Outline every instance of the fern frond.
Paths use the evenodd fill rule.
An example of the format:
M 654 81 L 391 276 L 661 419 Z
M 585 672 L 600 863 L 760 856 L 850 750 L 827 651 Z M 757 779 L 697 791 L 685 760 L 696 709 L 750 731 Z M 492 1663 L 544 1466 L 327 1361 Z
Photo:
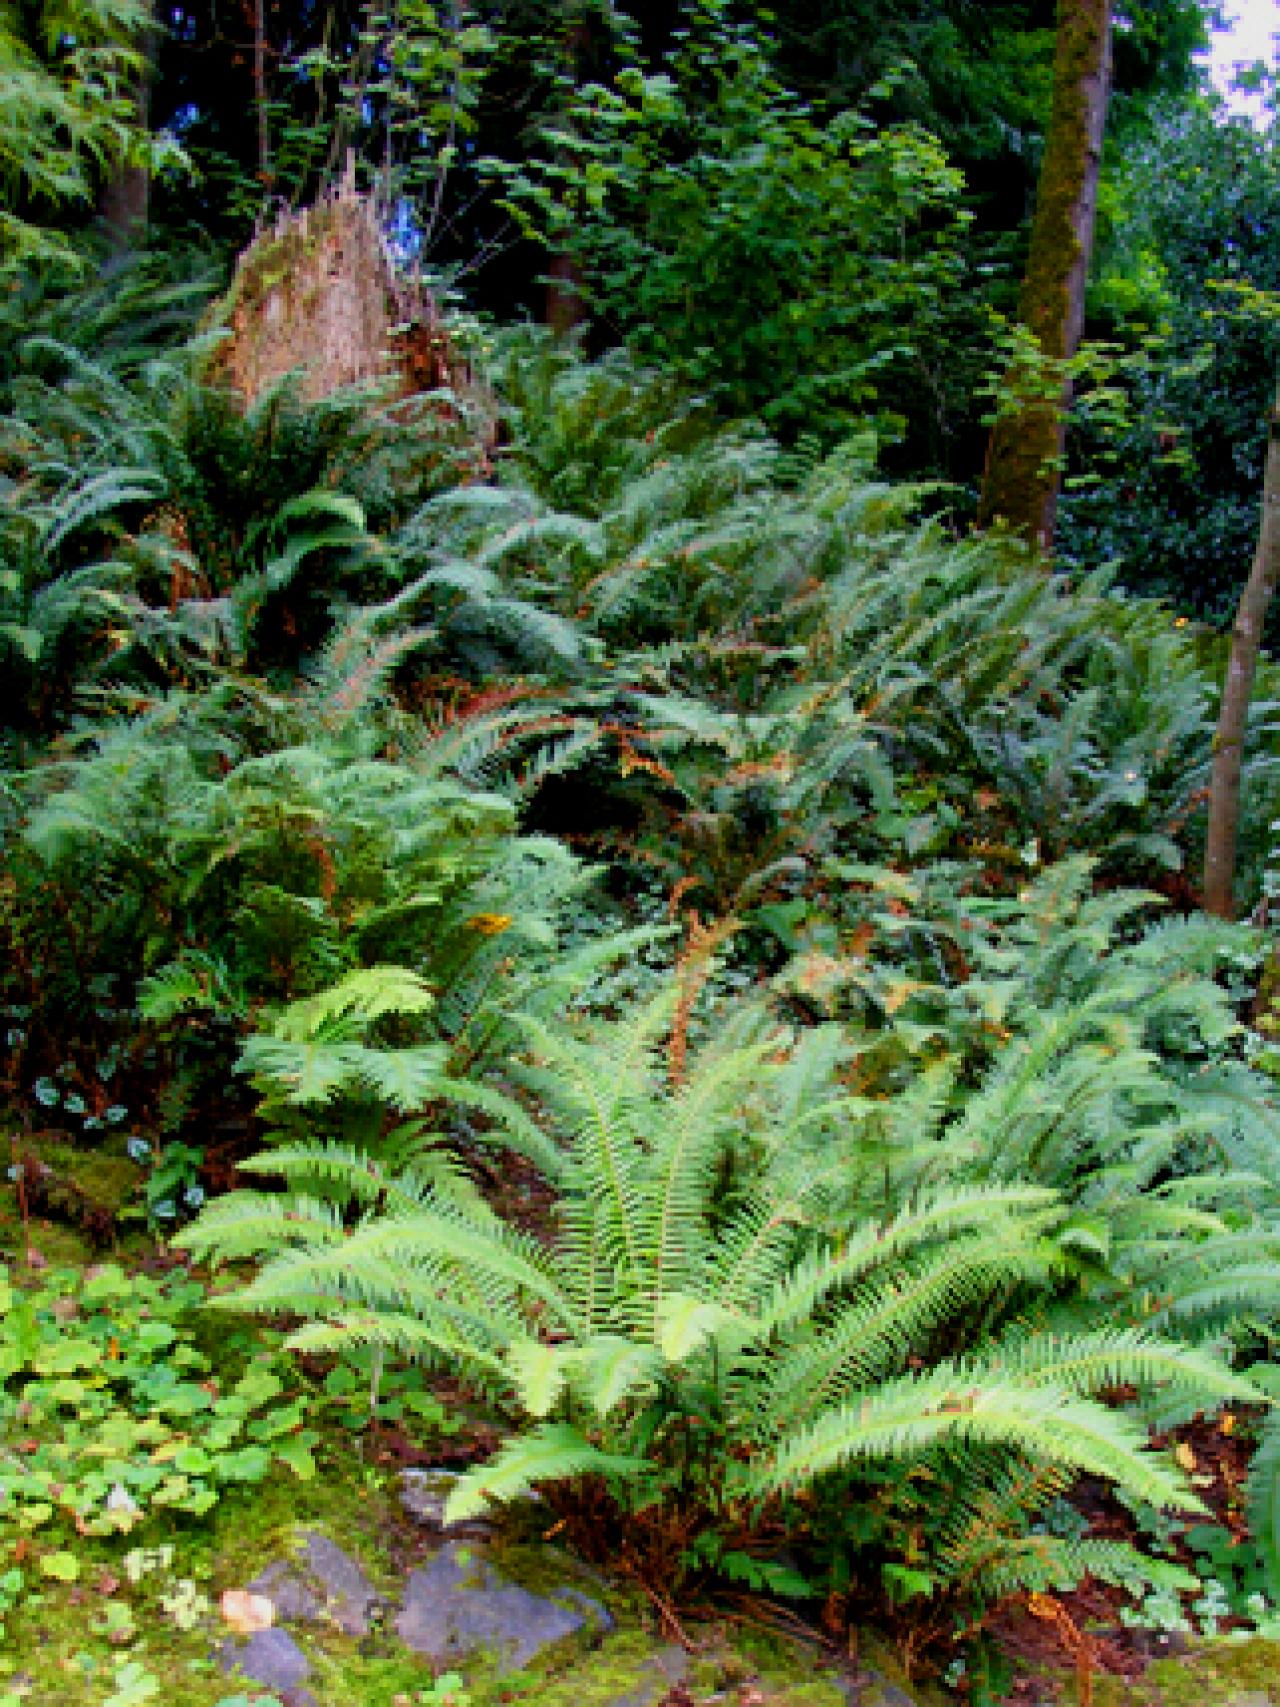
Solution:
M 1146 1451 L 1146 1434 L 1114 1412 L 1060 1388 L 973 1382 L 962 1368 L 940 1369 L 923 1378 L 898 1380 L 854 1398 L 791 1435 L 764 1465 L 742 1474 L 743 1493 L 761 1496 L 810 1483 L 825 1473 L 856 1462 L 918 1457 L 943 1443 L 1000 1445 L 1046 1461 L 1096 1474 L 1157 1506 L 1196 1512 L 1203 1506 L 1181 1477 Z
M 652 1470 L 646 1458 L 603 1452 L 569 1424 L 545 1424 L 509 1442 L 488 1463 L 468 1471 L 452 1489 L 445 1509 L 446 1522 L 455 1523 L 482 1514 L 493 1502 L 510 1501 L 535 1490 L 540 1483 L 594 1475 L 610 1481 L 644 1485 Z

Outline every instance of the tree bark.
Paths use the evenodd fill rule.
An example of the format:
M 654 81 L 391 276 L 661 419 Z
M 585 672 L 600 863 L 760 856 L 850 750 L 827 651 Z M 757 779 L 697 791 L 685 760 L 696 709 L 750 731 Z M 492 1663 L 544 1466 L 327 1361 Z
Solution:
M 559 338 L 568 337 L 587 320 L 587 307 L 584 299 L 582 272 L 571 255 L 559 254 L 552 257 L 547 282 L 544 315 L 544 323 Z
M 569 337 L 587 321 L 588 314 L 581 268 L 571 252 L 556 252 L 551 256 L 546 283 L 544 323 L 558 339 Z M 564 60 L 576 84 L 581 82 L 589 62 L 592 48 L 591 16 L 586 11 L 570 20 L 564 36 Z
M 119 265 L 135 251 L 145 245 L 148 231 L 151 179 L 147 165 L 127 163 L 119 164 L 102 186 L 98 200 L 98 213 L 109 250 L 109 264 Z M 156 31 L 153 25 L 138 46 L 143 58 L 132 93 L 137 131 L 143 137 L 149 130 L 151 82 L 155 71 Z
M 271 164 L 269 118 L 266 82 L 266 27 L 265 0 L 255 0 L 253 24 L 254 30 L 254 46 L 253 69 L 257 132 L 258 179 L 264 190 L 271 184 Z
M 1062 362 L 1076 353 L 1083 333 L 1086 285 L 1092 252 L 1102 151 L 1112 78 L 1112 0 L 1058 0 L 1053 104 L 1038 189 L 1019 313 L 1049 361 Z M 978 514 L 983 528 L 999 520 L 1047 553 L 1052 547 L 1071 389 L 1068 381 L 1057 401 L 1030 392 L 1015 409 L 1004 411 L 992 429 Z
M 1204 879 L 1204 904 L 1207 911 L 1227 920 L 1235 916 L 1234 887 L 1242 787 L 1244 745 L 1249 709 L 1266 616 L 1280 578 L 1280 387 L 1271 418 L 1258 537 L 1250 573 L 1240 599 L 1233 630 L 1213 753 Z

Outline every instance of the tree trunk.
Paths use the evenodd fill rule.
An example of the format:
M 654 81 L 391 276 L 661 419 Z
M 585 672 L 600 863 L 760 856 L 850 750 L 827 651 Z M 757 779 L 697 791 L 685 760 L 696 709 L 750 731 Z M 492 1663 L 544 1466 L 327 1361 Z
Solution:
M 583 278 L 577 263 L 570 255 L 558 254 L 551 259 L 547 283 L 544 316 L 545 325 L 559 338 L 568 337 L 587 320 L 587 309 L 583 291 Z
M 1112 75 L 1112 24 L 1110 0 L 1058 0 L 1053 104 L 1039 182 L 1020 312 L 1044 356 L 1051 362 L 1067 360 L 1078 350 L 1083 329 L 1086 285 L 1092 251 L 1101 158 Z M 978 521 L 985 528 L 999 519 L 1047 553 L 1053 540 L 1070 390 L 1067 383 L 1059 400 L 1028 394 L 1016 409 L 1003 413 L 991 432 Z
M 554 252 L 551 257 L 546 282 L 544 323 L 558 339 L 570 336 L 589 318 L 581 269 L 572 252 Z M 582 15 L 571 18 L 564 35 L 564 65 L 576 85 L 580 85 L 589 66 L 593 44 L 590 12 L 584 10 Z
M 266 27 L 265 0 L 255 0 L 253 21 L 254 41 L 253 74 L 257 129 L 257 153 L 259 181 L 264 191 L 272 182 L 269 119 L 266 79 Z
M 145 245 L 149 226 L 150 172 L 147 165 L 124 163 L 117 167 L 103 185 L 98 198 L 98 213 L 109 248 L 109 264 L 119 265 L 135 251 Z M 132 91 L 136 128 L 141 137 L 149 131 L 150 95 L 157 44 L 153 27 L 138 45 L 143 61 Z
M 1208 912 L 1227 919 L 1234 917 L 1234 884 L 1241 798 L 1244 744 L 1250 702 L 1266 616 L 1280 576 L 1280 389 L 1271 416 L 1258 540 L 1249 576 L 1242 594 L 1235 619 L 1213 753 L 1204 880 L 1204 905 Z

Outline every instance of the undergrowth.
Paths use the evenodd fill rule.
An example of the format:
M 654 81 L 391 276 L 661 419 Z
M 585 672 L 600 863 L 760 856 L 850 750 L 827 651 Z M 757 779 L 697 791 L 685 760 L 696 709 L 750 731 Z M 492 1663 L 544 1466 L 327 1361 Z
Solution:
M 78 1300 L 57 1273 L 6 1303 L 11 1522 L 46 1576 L 77 1567 L 62 1525 L 123 1530 L 159 1508 L 198 1511 L 281 1460 L 308 1475 L 312 1405 L 357 1424 L 366 1386 L 405 1431 L 442 1425 L 428 1379 L 444 1373 L 502 1420 L 510 1438 L 462 1479 L 453 1512 L 474 1514 L 542 1489 L 582 1550 L 623 1568 L 657 1600 L 727 1583 L 915 1623 L 941 1664 L 1002 1604 L 1096 1579 L 1186 1608 L 1206 1591 L 1183 1561 L 1053 1523 L 1087 1476 L 1158 1512 L 1196 1514 L 1199 1494 L 1152 1436 L 1228 1402 L 1260 1417 L 1251 1495 L 1258 1583 L 1280 1586 L 1280 1434 L 1267 1418 L 1280 1281 L 1280 1125 L 1254 998 L 1265 941 L 1194 910 L 1214 693 L 1201 636 L 1107 580 L 1056 578 L 1009 541 L 956 537 L 930 489 L 881 481 L 872 434 L 784 450 L 753 426 L 730 427 L 622 356 L 597 363 L 526 333 L 496 339 L 488 381 L 504 420 L 481 479 L 462 411 L 441 410 L 413 460 L 398 416 L 368 394 L 305 405 L 285 385 L 246 413 L 203 377 L 201 345 L 129 343 L 117 299 L 111 338 L 76 340 L 55 320 L 12 337 L 4 378 L 14 407 L 0 444 L 1 646 L 24 691 L 4 737 L 4 1080 L 30 1153 L 134 1139 L 154 1220 L 186 1220 L 177 1249 L 252 1265 L 217 1305 L 290 1321 L 290 1347 L 325 1370 L 319 1399 L 287 1400 L 273 1372 L 215 1392 L 180 1316 L 195 1294 L 102 1269 Z M 1262 693 L 1251 730 L 1247 884 L 1260 893 L 1275 795 L 1274 706 Z

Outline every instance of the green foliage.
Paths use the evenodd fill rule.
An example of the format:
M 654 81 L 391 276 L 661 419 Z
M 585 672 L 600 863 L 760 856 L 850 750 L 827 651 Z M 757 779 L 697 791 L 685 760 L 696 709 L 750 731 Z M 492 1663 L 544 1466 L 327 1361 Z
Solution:
M 666 994 L 627 1022 L 581 1035 L 526 1018 L 530 1054 L 523 1074 L 556 1126 L 538 1159 L 558 1194 L 557 1232 L 548 1248 L 500 1220 L 479 1198 L 409 1173 L 390 1180 L 369 1161 L 312 1148 L 261 1158 L 263 1171 L 285 1173 L 291 1196 L 233 1193 L 212 1203 L 179 1242 L 201 1255 L 261 1258 L 258 1275 L 229 1301 L 239 1308 L 307 1317 L 291 1343 L 313 1353 L 368 1346 L 466 1374 L 525 1429 L 460 1484 L 449 1509 L 458 1518 L 541 1485 L 600 1478 L 635 1526 L 683 1517 L 689 1535 L 750 1527 L 799 1493 L 885 1465 L 931 1481 L 952 1452 L 1043 1465 L 1051 1492 L 1068 1471 L 1088 1469 L 1160 1504 L 1195 1505 L 1167 1468 L 1141 1449 L 1145 1431 L 1087 1396 L 1130 1381 L 1182 1408 L 1252 1389 L 1210 1358 L 1137 1327 L 1027 1334 L 1027 1308 L 1051 1297 L 1073 1268 L 1074 1217 L 1059 1194 L 1033 1184 L 962 1184 L 946 1177 L 885 1198 L 884 1158 L 848 1127 L 859 1106 L 830 1075 L 839 1053 L 822 1031 L 792 1045 L 748 1011 L 720 1021 L 719 1036 L 663 1086 L 659 1058 L 673 1003 Z M 978 1600 L 1018 1580 L 1017 1553 L 1007 1549 L 987 1566 L 955 1569 Z M 1024 1564 L 1043 1584 L 1068 1580 L 1071 1562 L 1031 1548 Z M 526 1118 L 514 1104 L 507 1121 L 518 1147 Z
M 443 410 L 409 399 L 396 406 L 366 386 L 304 404 L 289 380 L 265 391 L 248 410 L 210 374 L 212 334 L 174 348 L 173 330 L 186 330 L 209 294 L 208 278 L 157 286 L 158 266 L 127 270 L 93 291 L 16 304 L 6 352 L 8 416 L 0 433 L 0 643 L 24 690 L 23 721 L 47 727 L 65 723 L 72 691 L 90 680 L 135 688 L 205 676 L 219 664 L 293 669 L 329 635 L 333 602 L 383 597 L 396 583 L 368 530 L 402 520 L 441 480 L 457 473 L 458 429 Z
M 1280 1460 L 1269 1419 L 1252 1470 L 1258 1551 L 1235 1576 L 1204 1534 L 1199 1583 L 1154 1544 L 1130 1550 L 1072 1525 L 1073 1483 L 1090 1474 L 1167 1516 L 1196 1498 L 1150 1436 L 1226 1399 L 1264 1403 L 1280 1288 L 1280 1124 L 1248 1014 L 1263 943 L 1189 909 L 1213 692 L 1196 635 L 1103 575 L 1051 578 L 1008 542 L 956 537 L 933 486 L 886 483 L 870 427 L 827 444 L 864 382 L 888 400 L 879 334 L 816 318 L 816 353 L 793 365 L 794 442 L 721 421 L 739 333 L 781 336 L 756 297 L 692 306 L 688 350 L 652 369 L 618 352 L 595 363 L 536 333 L 497 334 L 486 357 L 498 424 L 479 452 L 460 404 L 431 437 L 369 395 L 302 406 L 285 386 L 243 415 L 200 378 L 201 347 L 178 346 L 192 290 L 111 290 L 43 305 L 41 330 L 4 339 L 3 531 L 8 655 L 32 693 L 8 731 L 3 779 L 5 1082 L 37 1129 L 142 1159 L 152 1221 L 204 1207 L 182 1245 L 246 1267 L 220 1303 L 293 1319 L 293 1346 L 323 1361 L 315 1408 L 349 1427 L 449 1433 L 441 1371 L 509 1424 L 509 1438 L 454 1496 L 460 1513 L 545 1488 L 574 1541 L 602 1556 L 621 1533 L 656 1585 L 710 1575 L 768 1594 L 874 1593 L 905 1617 L 966 1626 L 1009 1594 L 1062 1592 L 1088 1572 L 1205 1629 L 1248 1605 L 1275 1558 Z M 640 183 L 695 198 L 644 276 L 674 299 L 681 266 L 760 235 L 757 195 L 795 188 L 798 230 L 769 236 L 804 245 L 824 173 L 834 222 L 857 199 L 856 272 L 919 192 L 956 235 L 922 138 L 818 121 L 773 84 L 752 36 L 693 34 L 679 81 L 590 97 L 645 147 L 577 223 L 585 241 L 641 232 Z M 174 1313 L 139 1284 L 140 1311 L 103 1376 L 14 1364 L 14 1402 L 48 1406 L 39 1456 L 119 1432 L 120 1484 L 140 1509 L 185 1477 L 179 1506 L 306 1444 L 309 1413 L 273 1394 L 246 1403 L 230 1438 L 183 1323 L 149 1360 L 140 1333 Z M 42 1359 L 108 1330 L 58 1282 L 9 1312 Z M 904 332 L 897 289 L 924 313 L 938 279 L 914 238 L 858 303 Z M 179 1352 L 175 1387 L 204 1393 L 171 1465 L 159 1366 Z M 1275 815 L 1268 707 L 1252 731 L 1256 822 Z M 53 1511 L 38 1571 L 56 1583 L 78 1564 Z M 683 149 L 692 111 L 712 113 L 705 159 Z M 228 1160 L 261 1187 L 211 1196 Z M 874 345 L 823 365 L 847 329 Z M 144 1391 L 159 1411 L 162 1440 L 137 1415 Z
M 1232 295 L 1237 285 L 1273 293 L 1280 285 L 1280 251 L 1275 240 L 1275 137 L 1239 120 L 1226 124 L 1203 107 L 1165 111 L 1149 139 L 1133 144 L 1110 186 L 1103 211 L 1109 232 L 1094 293 L 1094 313 L 1135 353 L 1126 381 L 1132 412 L 1119 423 L 1087 422 L 1074 455 L 1082 481 L 1063 504 L 1061 539 L 1066 561 L 1089 565 L 1116 561 L 1126 585 L 1167 598 L 1178 608 L 1222 628 L 1228 625 L 1253 551 L 1270 401 L 1278 351 L 1276 325 Z
M 105 175 L 134 155 L 148 156 L 148 142 L 138 120 L 134 88 L 142 66 L 141 45 L 150 20 L 149 9 L 133 0 L 50 0 L 29 10 L 7 5 L 0 17 L 0 177 L 5 205 L 0 213 L 0 262 L 6 269 L 19 259 L 76 263 L 74 251 L 49 228 L 54 218 L 69 207 L 84 207 Z
M 957 206 L 961 182 L 933 137 L 913 126 L 880 127 L 866 114 L 849 111 L 823 123 L 776 80 L 756 33 L 730 24 L 726 8 L 709 0 L 693 9 L 690 25 L 660 76 L 647 76 L 631 65 L 612 81 L 576 90 L 512 193 L 554 255 L 571 258 L 592 307 L 648 357 L 661 359 L 732 415 L 759 415 L 776 430 L 836 433 L 881 396 L 881 375 L 927 369 L 937 320 L 963 272 L 959 246 L 967 219 Z
M 446 1438 L 456 1435 L 462 1425 L 433 1391 L 428 1378 L 419 1368 L 390 1366 L 374 1351 L 356 1351 L 341 1357 L 327 1373 L 311 1403 L 312 1414 L 335 1423 L 346 1432 L 357 1433 L 367 1427 L 399 1426 L 419 1437 L 425 1433 Z
M 290 1082 L 282 1104 L 305 1106 L 347 1089 L 364 1105 L 368 1136 L 382 1124 L 383 1097 L 415 1113 L 451 1059 L 464 1063 L 499 1046 L 503 1007 L 529 978 L 546 970 L 589 876 L 558 842 L 518 835 L 509 802 L 439 776 L 432 744 L 405 724 L 398 758 L 376 757 L 396 741 L 394 716 L 378 732 L 379 674 L 401 652 L 349 640 L 321 668 L 314 689 L 289 702 L 254 693 L 165 698 L 140 715 L 85 731 L 60 764 L 37 771 L 26 794 L 27 818 L 13 825 L 10 998 L 27 1009 L 27 1036 L 43 1036 L 42 1014 L 61 1007 L 60 1030 L 100 1056 L 140 1021 L 154 1051 L 149 1088 L 129 1097 L 136 1121 L 175 1072 L 217 1106 L 228 1097 L 236 1044 L 264 1002 L 299 1002 L 275 1025 L 264 1016 L 246 1056 L 247 1070 Z M 325 1012 L 305 1002 L 346 976 L 352 1006 Z M 396 1052 L 361 1050 L 357 1033 L 372 1024 Z M 380 979 L 388 1008 L 370 1008 L 369 979 Z M 38 1077 L 41 1060 L 28 1051 L 25 1072 Z
M 284 1467 L 300 1478 L 314 1478 L 316 1432 L 308 1427 L 304 1402 L 290 1392 L 277 1358 L 222 1359 L 216 1373 L 197 1339 L 198 1313 L 205 1289 L 183 1276 L 156 1281 L 107 1264 L 86 1273 L 50 1269 L 31 1284 L 19 1285 L 8 1270 L 0 1271 L 0 1415 L 5 1443 L 0 1459 L 0 1518 L 21 1539 L 30 1564 L 0 1579 L 0 1595 L 6 1612 L 34 1582 L 75 1583 L 83 1573 L 77 1537 L 132 1537 L 136 1532 L 165 1533 L 181 1515 L 195 1519 L 211 1512 L 227 1489 L 259 1483 Z M 119 1695 L 121 1701 L 147 1698 L 137 1693 Z
M 763 438 L 717 432 L 692 408 L 664 417 L 664 382 L 615 358 L 587 367 L 545 345 L 517 348 L 498 376 L 515 403 L 500 487 L 466 488 L 426 506 L 411 526 L 412 551 L 448 564 L 460 588 L 466 562 L 495 577 L 504 594 L 573 622 L 581 637 L 572 693 L 507 701 L 491 735 L 533 789 L 546 780 L 520 730 L 564 737 L 552 774 L 572 763 L 612 796 L 596 815 L 624 830 L 606 849 L 625 858 L 641 814 L 644 858 L 675 881 L 695 874 L 721 908 L 734 906 L 743 883 L 792 859 L 812 871 L 815 853 L 839 850 L 871 858 L 956 854 L 1017 871 L 1072 849 L 1093 849 L 1121 876 L 1186 866 L 1205 782 L 1213 689 L 1193 639 L 1155 607 L 1121 597 L 1103 576 L 1072 587 L 990 540 L 957 543 L 941 525 L 912 519 L 929 492 L 877 482 L 865 438 L 824 457 L 814 446 L 788 455 Z M 1266 709 L 1251 735 L 1258 825 L 1267 813 Z M 602 748 L 620 756 L 625 785 L 601 784 Z M 893 771 L 913 779 L 899 793 Z

